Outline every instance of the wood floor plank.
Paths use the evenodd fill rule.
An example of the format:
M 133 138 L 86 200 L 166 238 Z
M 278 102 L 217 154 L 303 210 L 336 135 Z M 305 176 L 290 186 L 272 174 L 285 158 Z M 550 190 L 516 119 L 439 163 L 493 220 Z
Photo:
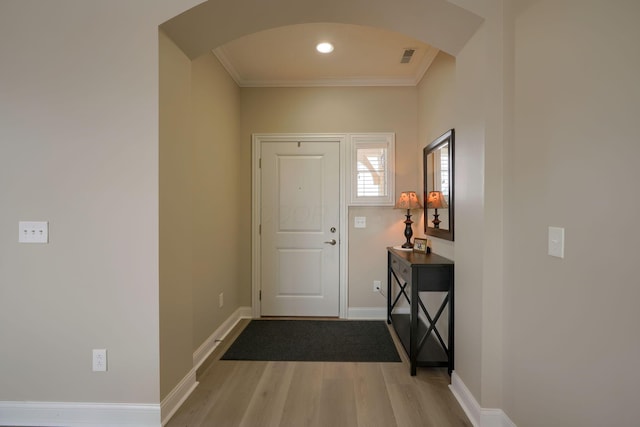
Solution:
M 240 423 L 247 408 L 259 381 L 263 374 L 268 362 L 225 361 L 219 362 L 232 362 L 233 370 L 231 375 L 224 385 L 224 392 L 219 395 L 216 401 L 207 414 L 204 420 L 207 423 L 202 425 L 211 425 L 238 426 Z
M 323 379 L 354 379 L 356 376 L 356 371 L 357 371 L 355 362 L 325 362 L 323 370 Z
M 256 426 L 267 427 L 279 427 L 282 416 L 289 388 L 290 388 L 294 370 L 294 364 L 285 362 L 269 362 L 258 384 L 246 411 L 240 423 L 240 427 L 252 427 Z
M 396 421 L 399 426 L 408 427 L 429 427 L 433 426 L 428 421 L 428 416 L 423 410 L 419 397 L 416 392 L 416 388 L 414 384 L 403 384 L 394 383 L 387 384 L 387 388 Z
M 294 371 L 293 376 L 283 411 L 280 426 L 287 427 L 313 426 L 317 417 L 317 411 L 319 410 L 320 396 L 322 388 L 323 374 L 324 363 L 306 362 L 290 362 L 294 364 Z
M 192 427 L 204 425 L 204 418 L 218 398 L 220 394 L 224 392 L 224 385 L 231 376 L 233 372 L 226 363 L 216 363 L 211 365 L 204 375 L 199 380 L 199 384 L 188 399 L 170 420 L 166 427 Z
M 420 397 L 421 404 L 430 421 L 431 425 L 442 427 L 467 426 L 471 427 L 472 425 L 468 420 L 462 409 L 449 389 L 448 384 L 448 375 L 445 368 L 440 369 L 428 369 L 420 370 L 414 380 L 416 383 L 416 392 Z
M 318 427 L 326 426 L 341 427 L 357 426 L 357 414 L 356 409 L 354 383 L 353 379 L 347 378 L 342 379 L 332 378 L 324 378 L 322 384 L 320 399 L 319 410 L 316 414 L 316 422 L 313 424 Z
M 409 374 L 409 370 L 408 363 L 385 363 L 381 365 L 381 370 L 386 384 L 394 384 L 409 385 L 413 383 L 412 378 Z
M 358 426 L 363 427 L 396 427 L 397 425 L 386 386 L 380 363 L 362 363 L 357 365 L 355 384 L 355 401 L 356 405 Z

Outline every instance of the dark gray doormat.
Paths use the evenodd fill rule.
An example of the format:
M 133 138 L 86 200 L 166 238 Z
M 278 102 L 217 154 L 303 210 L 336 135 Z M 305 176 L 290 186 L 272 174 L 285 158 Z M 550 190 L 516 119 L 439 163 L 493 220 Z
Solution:
M 323 320 L 252 320 L 222 357 L 225 360 L 286 361 L 401 362 L 385 321 L 345 321 Z

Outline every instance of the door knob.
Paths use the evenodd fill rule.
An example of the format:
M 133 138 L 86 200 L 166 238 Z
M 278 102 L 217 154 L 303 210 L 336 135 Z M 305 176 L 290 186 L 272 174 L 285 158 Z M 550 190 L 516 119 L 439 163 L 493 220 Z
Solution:
M 330 241 L 326 241 L 323 243 L 329 244 L 333 246 L 333 245 L 337 245 L 335 244 L 337 243 L 335 239 L 331 239 Z

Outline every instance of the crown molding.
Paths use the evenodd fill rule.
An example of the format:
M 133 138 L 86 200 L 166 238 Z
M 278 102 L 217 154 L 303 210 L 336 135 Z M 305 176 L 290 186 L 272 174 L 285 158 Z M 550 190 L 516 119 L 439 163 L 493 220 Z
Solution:
M 221 46 L 212 50 L 213 53 L 235 82 L 240 86 L 243 79 L 238 72 L 229 59 L 225 49 L 223 46 Z
M 325 79 L 291 80 L 247 80 L 242 77 L 229 58 L 225 48 L 221 46 L 212 51 L 221 64 L 239 87 L 364 87 L 368 86 L 373 87 L 396 87 L 417 86 L 433 62 L 439 50 L 435 48 L 430 49 L 424 56 L 417 73 L 415 77 L 389 78 L 367 77 L 366 76 L 340 79 L 335 78 Z

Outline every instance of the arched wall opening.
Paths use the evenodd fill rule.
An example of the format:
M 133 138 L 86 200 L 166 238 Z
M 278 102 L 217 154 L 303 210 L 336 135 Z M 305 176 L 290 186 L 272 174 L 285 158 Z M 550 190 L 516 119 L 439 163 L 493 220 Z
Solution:
M 239 37 L 275 27 L 316 22 L 345 23 L 383 28 L 408 35 L 431 45 L 454 56 L 459 52 L 484 21 L 479 16 L 463 8 L 445 0 L 403 0 L 391 2 L 383 0 L 377 0 L 365 2 L 345 2 L 338 0 L 328 0 L 321 3 L 288 1 L 264 2 L 257 0 L 241 0 L 222 4 L 214 1 L 204 2 L 165 22 L 160 27 L 190 59 L 195 59 L 202 54 Z
M 253 0 L 244 0 L 223 6 L 215 2 L 205 2 L 160 25 L 161 35 L 175 47 L 174 53 L 182 56 L 182 73 L 186 76 L 192 72 L 191 65 L 204 60 L 203 56 L 215 48 L 244 35 L 275 27 L 312 22 L 335 22 L 379 27 L 402 33 L 424 41 L 454 56 L 461 53 L 472 38 L 476 38 L 484 19 L 447 1 L 404 1 L 391 3 L 380 0 L 363 4 L 347 4 L 334 0 L 320 4 L 299 4 L 295 2 L 266 3 Z M 193 315 L 185 317 L 171 308 L 175 301 L 165 305 L 163 296 L 162 217 L 162 196 L 163 190 L 162 167 L 162 130 L 160 153 L 161 161 L 160 182 L 161 204 L 161 268 L 160 316 L 161 352 L 161 397 L 164 398 L 192 367 L 194 346 L 203 339 L 193 329 Z M 457 345 L 462 351 L 462 362 L 458 365 L 462 373 L 466 372 L 465 380 L 476 397 L 481 395 L 480 370 L 475 368 L 480 358 L 480 343 L 476 338 L 480 336 L 481 298 L 477 287 L 469 295 L 469 301 L 458 304 L 470 312 L 467 320 L 463 318 L 457 321 L 458 327 L 464 328 L 465 323 L 472 325 L 466 335 L 475 338 L 469 341 L 469 362 L 464 361 L 464 345 Z M 480 120 L 481 126 L 467 131 L 463 128 L 460 136 L 474 141 L 465 150 L 471 156 L 482 155 L 484 136 L 484 111 L 464 111 L 460 123 Z M 463 54 L 468 71 L 477 67 L 478 63 L 484 61 L 483 52 L 485 40 L 481 38 L 473 43 L 473 55 Z M 464 221 L 465 210 L 458 213 L 464 218 L 460 222 L 469 239 L 481 240 L 482 230 L 474 229 L 475 220 Z M 483 164 L 471 164 L 466 177 L 471 182 L 482 183 Z M 179 294 L 184 308 L 199 298 L 182 288 L 173 292 L 169 288 L 169 295 Z M 469 271 L 461 273 L 462 278 L 482 275 L 482 263 L 476 260 L 470 263 Z M 476 88 L 473 94 L 476 100 L 482 99 L 482 76 L 480 72 L 471 84 Z M 463 238 L 460 260 L 464 264 L 464 256 L 477 251 L 477 245 L 472 243 L 466 251 Z M 477 212 L 483 209 L 482 201 L 475 201 L 467 215 L 477 217 Z M 184 329 L 172 324 L 170 330 L 163 326 L 180 317 Z M 237 304 L 246 304 L 246 295 L 242 293 L 237 298 Z M 185 348 L 173 345 L 175 339 L 183 341 Z M 162 360 L 171 360 L 173 366 L 168 369 Z M 191 172 L 185 167 L 182 171 L 189 180 Z M 160 105 L 161 112 L 164 104 L 161 88 Z M 466 72 L 462 79 L 468 79 L 471 72 Z M 250 165 L 235 165 L 239 169 Z M 465 154 L 464 143 L 460 153 Z M 210 328 L 219 327 L 219 321 Z M 251 283 L 246 283 L 248 293 Z M 477 107 L 482 101 L 472 104 Z M 234 102 L 232 108 L 239 108 Z M 237 138 L 244 138 L 239 132 Z M 425 140 L 415 144 L 425 144 Z M 233 296 L 228 303 L 233 304 Z M 193 342 L 187 347 L 189 339 Z M 183 101 L 191 104 L 190 99 Z M 478 146 L 478 137 L 482 140 Z

